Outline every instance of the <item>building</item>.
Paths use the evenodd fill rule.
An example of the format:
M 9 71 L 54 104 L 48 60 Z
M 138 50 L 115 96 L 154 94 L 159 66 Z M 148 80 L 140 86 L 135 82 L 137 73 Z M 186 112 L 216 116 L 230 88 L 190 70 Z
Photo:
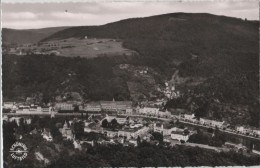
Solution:
M 3 108 L 6 109 L 13 109 L 15 105 L 15 103 L 13 102 L 4 102 L 3 104 Z
M 236 128 L 236 132 L 237 130 L 239 133 L 246 134 L 246 132 L 247 132 L 245 127 L 243 126 L 236 126 L 235 130 Z
M 133 137 L 134 129 L 122 129 L 124 130 L 119 130 L 118 133 L 119 138 L 121 136 L 126 138 L 127 139 L 131 139 Z
M 222 127 L 224 123 L 225 122 L 216 121 L 212 120 L 211 123 L 212 128 L 213 127 L 222 128 Z
M 49 129 L 44 128 L 44 130 L 41 135 L 42 135 L 43 138 L 48 141 L 53 141 L 53 138 L 51 134 Z
M 177 131 L 172 131 L 171 134 L 171 138 L 179 141 L 184 141 L 185 142 L 189 139 L 189 135 L 184 133 L 184 131 L 182 130 L 175 130 Z
M 83 150 L 82 149 L 80 142 L 76 140 L 74 140 L 73 143 L 75 149 Z
M 90 112 L 100 112 L 101 110 L 101 106 L 99 102 L 89 102 L 91 103 L 87 103 L 84 109 L 85 111 Z
M 248 149 L 246 147 L 241 144 L 237 144 L 229 142 L 225 142 L 225 144 L 224 145 L 229 148 L 237 151 L 242 150 L 242 151 L 246 151 Z
M 140 129 L 138 129 L 134 132 L 133 137 L 135 140 L 138 136 L 141 137 L 147 134 L 150 129 L 149 127 L 143 127 Z
M 51 109 L 53 108 L 46 106 L 44 106 L 41 108 L 42 112 L 51 112 Z
M 107 115 L 101 122 L 101 124 L 103 120 L 106 119 L 107 119 L 108 122 L 110 122 L 114 119 L 116 119 L 118 124 L 123 124 L 127 123 L 128 119 L 127 121 L 127 117 L 120 116 L 114 117 L 116 116 L 109 116 Z
M 118 112 L 127 113 L 132 113 L 132 102 L 130 101 L 116 101 L 116 108 Z
M 126 110 L 126 114 L 131 115 L 133 114 L 133 108 L 127 108 Z
M 260 136 L 260 129 L 256 129 L 256 128 L 252 130 L 253 134 L 257 136 Z
M 20 126 L 20 123 L 21 117 L 11 117 L 9 120 L 9 122 L 14 122 L 12 121 L 16 122 L 17 125 Z
M 195 122 L 196 122 L 195 115 L 193 114 L 189 115 L 191 114 L 183 114 L 182 117 L 183 119 L 188 121 Z
M 108 137 L 111 138 L 113 138 L 118 136 L 118 131 L 106 130 L 105 129 L 103 133 Z
M 173 131 L 177 131 L 177 128 L 175 127 L 170 126 L 172 125 L 166 124 L 156 123 L 155 125 L 154 123 L 153 130 L 154 132 L 158 132 L 162 134 L 164 135 L 162 136 L 166 136 L 171 135 L 172 130 Z
M 105 111 L 116 111 L 117 109 L 116 103 L 113 99 L 113 101 L 100 101 L 101 108 Z
M 69 140 L 75 139 L 74 138 L 74 136 L 71 129 L 70 130 L 69 124 L 65 121 L 64 125 L 62 126 L 64 127 L 59 129 L 59 130 L 64 138 L 68 139 Z
M 87 133 L 91 132 L 102 133 L 103 131 L 102 127 L 100 127 L 100 125 L 94 122 L 92 122 L 90 123 L 86 125 L 85 124 L 84 131 L 85 132 L 89 132 Z
M 134 129 L 132 128 L 138 128 L 143 127 L 143 124 L 138 123 L 140 124 L 136 124 L 132 123 L 130 126 L 130 128 Z
M 171 116 L 171 113 L 170 112 L 166 110 L 165 112 L 163 111 L 159 111 L 158 114 L 159 117 L 168 118 L 172 117 Z
M 159 112 L 159 108 L 147 107 L 142 108 L 138 109 L 138 113 L 144 115 L 154 116 L 158 116 Z
M 259 155 L 260 155 L 260 151 L 256 149 L 255 150 L 255 145 L 253 144 L 252 154 L 253 153 Z
M 149 133 L 147 132 L 151 129 L 148 127 L 143 127 L 141 128 L 133 128 L 135 129 L 125 128 L 123 129 L 118 131 L 118 136 L 126 137 L 126 139 L 137 139 L 138 136 L 141 137 L 145 136 Z
M 74 111 L 74 107 L 73 104 L 69 103 L 56 103 L 55 108 L 56 111 Z

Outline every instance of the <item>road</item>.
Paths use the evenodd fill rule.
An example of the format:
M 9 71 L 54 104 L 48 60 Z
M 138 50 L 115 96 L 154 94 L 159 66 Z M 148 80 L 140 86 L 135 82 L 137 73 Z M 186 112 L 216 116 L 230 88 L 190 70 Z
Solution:
M 226 130 L 224 130 L 220 129 L 220 131 L 230 134 L 231 134 L 243 137 L 252 139 L 260 141 L 260 137 L 257 138 L 257 137 L 250 136 L 242 134 L 241 134 L 234 132 Z M 208 128 L 213 128 L 211 127 L 198 124 L 185 121 L 181 120 L 178 121 L 181 123 L 182 123 L 195 126 L 199 127 Z

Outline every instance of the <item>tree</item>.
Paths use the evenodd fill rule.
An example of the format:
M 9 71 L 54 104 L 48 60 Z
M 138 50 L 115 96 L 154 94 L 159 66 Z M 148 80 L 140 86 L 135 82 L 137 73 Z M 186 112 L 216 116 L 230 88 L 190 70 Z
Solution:
M 74 125 L 74 129 L 75 137 L 76 139 L 80 139 L 84 133 L 84 124 L 81 120 L 80 122 L 75 122 Z
M 89 116 L 88 117 L 88 113 L 86 113 L 86 120 L 88 120 Z
M 103 126 L 101 127 L 107 128 L 109 123 L 108 123 L 107 119 L 105 119 L 103 120 L 101 125 Z
M 212 133 L 215 131 L 211 128 L 209 128 L 208 127 L 207 132 Z
M 115 118 L 111 121 L 111 125 L 113 129 L 118 125 L 118 123 L 116 119 Z
M 74 112 L 79 112 L 79 107 L 80 106 L 76 105 L 74 107 Z
M 156 140 L 158 140 L 161 144 L 163 141 L 163 135 L 161 133 L 157 132 L 153 132 L 152 135 L 155 141 Z
M 52 125 L 50 129 L 51 134 L 53 138 L 55 138 L 59 136 L 61 136 L 61 134 L 58 128 L 54 125 Z
M 137 142 L 138 147 L 141 143 L 141 139 L 139 135 L 138 134 L 137 141 Z

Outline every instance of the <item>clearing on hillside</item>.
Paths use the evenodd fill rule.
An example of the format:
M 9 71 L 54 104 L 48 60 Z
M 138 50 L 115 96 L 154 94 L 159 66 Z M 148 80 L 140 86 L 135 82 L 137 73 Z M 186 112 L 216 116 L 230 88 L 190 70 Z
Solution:
M 56 40 L 41 43 L 35 48 L 34 48 L 38 53 L 42 53 L 46 52 L 55 53 L 55 55 L 69 57 L 78 57 L 76 56 L 87 58 L 92 58 L 106 56 L 131 56 L 138 53 L 135 52 L 135 51 L 127 49 L 122 46 L 122 42 L 120 40 L 110 39 L 95 39 L 97 38 L 90 39 L 68 38 L 70 39 Z

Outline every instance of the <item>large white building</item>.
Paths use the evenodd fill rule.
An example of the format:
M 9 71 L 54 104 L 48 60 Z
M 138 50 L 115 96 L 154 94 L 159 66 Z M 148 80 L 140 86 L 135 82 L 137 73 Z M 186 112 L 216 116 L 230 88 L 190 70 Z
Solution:
M 163 134 L 163 136 L 171 135 L 172 130 L 173 131 L 177 131 L 179 129 L 175 127 L 173 127 L 169 125 L 159 123 L 155 123 L 157 124 L 154 124 L 153 129 L 154 132 L 158 132 L 162 134 Z
M 74 107 L 72 103 L 56 103 L 55 108 L 57 111 L 63 110 L 66 111 L 73 111 L 74 109 Z
M 158 116 L 159 112 L 159 108 L 147 107 L 143 107 L 145 108 L 139 108 L 137 112 L 138 113 L 142 115 L 145 115 Z
M 223 122 L 212 120 L 201 118 L 200 117 L 200 122 L 199 120 L 200 124 L 213 127 L 222 128 L 224 123 L 224 120 Z
M 101 110 L 101 106 L 99 102 L 91 102 L 86 104 L 84 109 L 85 111 L 94 112 L 100 112 Z
M 171 138 L 176 140 L 181 141 L 182 140 L 186 142 L 189 138 L 189 135 L 184 133 L 184 131 L 180 130 L 175 130 L 177 131 L 172 131 L 171 134 Z
M 126 137 L 128 139 L 137 139 L 138 136 L 143 137 L 141 136 L 145 136 L 148 132 L 150 128 L 148 127 L 143 127 L 141 128 L 129 129 L 119 130 L 118 132 L 118 136 Z
M 100 101 L 101 108 L 105 111 L 116 111 L 117 109 L 115 101 Z

